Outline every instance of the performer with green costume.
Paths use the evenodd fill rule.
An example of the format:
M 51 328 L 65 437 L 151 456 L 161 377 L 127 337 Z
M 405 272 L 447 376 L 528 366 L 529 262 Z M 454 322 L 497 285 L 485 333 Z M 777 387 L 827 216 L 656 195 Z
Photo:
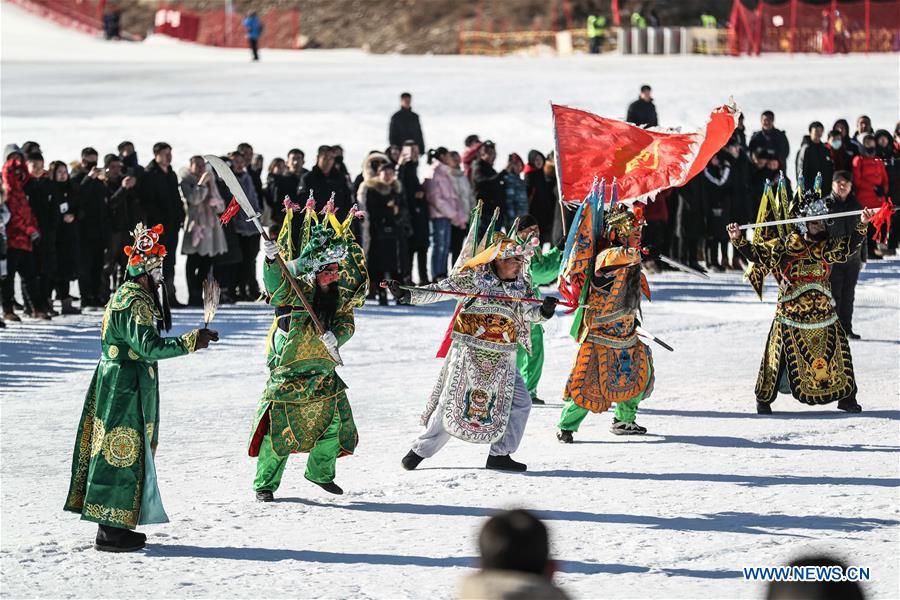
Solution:
M 269 304 L 275 307 L 275 318 L 268 336 L 267 359 L 270 375 L 258 407 L 249 445 L 249 456 L 258 457 L 254 489 L 258 501 L 271 502 L 279 486 L 290 453 L 309 453 L 305 478 L 331 493 L 342 494 L 343 490 L 334 482 L 336 458 L 353 454 L 359 439 L 346 392 L 346 385 L 336 373 L 338 350 L 354 333 L 354 308 L 363 305 L 368 289 L 368 277 L 363 252 L 350 231 L 352 220 L 357 213 L 355 206 L 343 223 L 335 217 L 333 201 L 326 205 L 322 224 L 316 214 L 314 199 L 306 205 L 306 218 L 299 229 L 300 241 L 296 247 L 292 241 L 295 236 L 293 212 L 296 206 L 286 203 L 286 217 L 277 242 L 265 241 L 264 247 L 266 255 L 263 276 Z M 320 337 L 311 317 L 275 260 L 279 251 L 327 333 Z M 295 259 L 295 248 L 301 248 Z
M 100 524 L 95 543 L 96 550 L 118 552 L 136 551 L 145 545 L 146 535 L 132 531 L 137 525 L 168 522 L 157 485 L 154 458 L 159 432 L 159 407 L 158 360 L 185 355 L 218 340 L 218 334 L 208 329 L 194 330 L 179 337 L 160 337 L 160 328 L 168 330 L 172 324 L 168 306 L 159 302 L 158 287 L 163 286 L 162 299 L 167 298 L 162 277 L 162 264 L 167 250 L 158 240 L 163 231 L 161 224 L 147 230 L 140 222 L 133 233 L 134 243 L 124 249 L 129 258 L 127 270 L 128 280 L 120 286 L 106 306 L 101 329 L 102 356 L 96 369 L 86 396 L 73 454 L 72 475 L 65 510 L 82 514 L 82 519 Z
M 539 323 L 532 323 L 530 332 L 531 354 L 520 344 L 517 351 L 517 367 L 521 374 L 534 404 L 544 404 L 545 402 L 537 396 L 537 387 L 541 377 L 544 359 L 543 336 L 543 325 Z M 535 253 L 530 261 L 528 272 L 534 291 L 534 298 L 540 299 L 541 295 L 538 286 L 551 284 L 557 279 L 562 253 L 561 248 L 553 248 L 544 253 L 540 248 L 535 248 Z M 518 239 L 539 238 L 540 230 L 536 219 L 531 215 L 523 215 L 518 222 L 517 234 Z

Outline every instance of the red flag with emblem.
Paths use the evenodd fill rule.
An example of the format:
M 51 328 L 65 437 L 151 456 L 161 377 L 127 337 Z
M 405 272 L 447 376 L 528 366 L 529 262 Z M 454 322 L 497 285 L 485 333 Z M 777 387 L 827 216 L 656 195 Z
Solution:
M 557 149 L 557 171 L 562 201 L 580 203 L 589 194 L 594 177 L 604 178 L 610 183 L 614 177 L 618 185 L 620 201 L 651 200 L 661 191 L 684 184 L 702 171 L 714 154 L 726 144 L 734 131 L 740 114 L 734 105 L 726 105 L 712 111 L 705 132 L 684 133 L 659 129 L 647 129 L 624 122 L 599 116 L 582 110 L 551 104 Z

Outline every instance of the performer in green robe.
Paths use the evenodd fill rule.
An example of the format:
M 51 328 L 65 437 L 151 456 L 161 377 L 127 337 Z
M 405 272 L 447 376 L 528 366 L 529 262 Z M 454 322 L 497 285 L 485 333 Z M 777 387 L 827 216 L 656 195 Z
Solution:
M 275 318 L 268 337 L 267 359 L 270 375 L 259 403 L 250 438 L 249 456 L 258 457 L 254 489 L 258 501 L 272 501 L 291 453 L 309 453 L 305 478 L 331 493 L 342 494 L 343 490 L 334 482 L 336 458 L 353 454 L 359 438 L 346 391 L 347 386 L 336 373 L 338 350 L 354 333 L 353 308 L 364 304 L 368 288 L 368 279 L 363 252 L 350 231 L 355 208 L 342 224 L 335 218 L 332 202 L 326 208 L 324 223 L 319 223 L 312 200 L 307 206 L 299 248 L 299 256 L 294 260 L 293 209 L 290 205 L 277 242 L 265 242 L 266 259 L 263 278 L 269 302 L 275 309 Z M 311 317 L 275 260 L 279 251 L 326 331 L 320 338 Z
M 545 402 L 537 396 L 537 387 L 541 377 L 544 360 L 543 323 L 533 323 L 530 330 L 531 352 L 527 351 L 524 346 L 520 345 L 517 352 L 517 367 L 521 374 L 534 404 L 544 404 Z M 540 299 L 541 295 L 538 286 L 550 284 L 557 280 L 562 253 L 561 248 L 553 248 L 544 253 L 540 248 L 536 248 L 534 256 L 530 260 L 528 273 L 534 292 L 534 298 Z M 540 236 L 540 230 L 536 219 L 531 215 L 525 215 L 518 220 L 517 237 L 521 239 L 536 238 Z
M 134 245 L 124 248 L 128 257 L 128 280 L 120 286 L 106 306 L 101 329 L 102 355 L 87 392 L 74 448 L 71 479 L 65 510 L 82 514 L 82 519 L 100 524 L 95 544 L 97 550 L 119 552 L 138 550 L 145 545 L 146 535 L 132 531 L 137 525 L 168 522 L 157 485 L 154 458 L 159 432 L 158 360 L 185 355 L 218 340 L 218 334 L 208 329 L 194 330 L 179 337 L 160 337 L 160 327 L 169 330 L 171 318 L 166 305 L 160 303 L 158 289 L 162 283 L 162 262 L 167 250 L 158 241 L 162 231 L 161 224 L 149 230 L 139 223 L 134 232 Z

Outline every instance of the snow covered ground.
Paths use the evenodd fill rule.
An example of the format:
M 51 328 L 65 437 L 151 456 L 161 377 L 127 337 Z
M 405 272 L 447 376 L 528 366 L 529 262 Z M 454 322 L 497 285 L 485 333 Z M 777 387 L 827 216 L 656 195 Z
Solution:
M 398 462 L 419 430 L 418 417 L 441 364 L 432 358 L 452 309 L 449 303 L 420 308 L 367 306 L 357 312 L 357 334 L 344 349 L 345 377 L 362 439 L 356 456 L 339 460 L 337 480 L 348 494 L 331 497 L 302 479 L 303 456 L 292 459 L 276 504 L 257 504 L 250 489 L 255 462 L 246 456 L 246 441 L 258 396 L 265 382 L 264 335 L 272 317 L 264 305 L 224 306 L 216 320 L 223 341 L 211 350 L 161 364 L 160 488 L 172 523 L 145 528 L 150 542 L 143 553 L 111 557 L 91 550 L 94 526 L 62 512 L 75 429 L 98 350 L 99 313 L 14 326 L 0 333 L 0 561 L 4 597 L 451 597 L 459 579 L 473 567 L 478 526 L 495 509 L 521 505 L 536 510 L 551 529 L 553 556 L 562 562 L 558 581 L 575 597 L 762 597 L 763 584 L 742 580 L 741 567 L 781 564 L 803 553 L 825 551 L 872 570 L 871 597 L 900 598 L 898 488 L 900 484 L 900 260 L 870 263 L 858 287 L 856 325 L 864 340 L 851 343 L 864 413 L 852 416 L 779 398 L 772 417 L 754 415 L 753 383 L 774 307 L 772 285 L 761 303 L 736 274 L 714 275 L 709 283 L 679 275 L 651 276 L 654 301 L 644 307 L 646 327 L 676 347 L 675 354 L 655 349 L 657 387 L 638 420 L 651 431 L 643 438 L 619 439 L 608 432 L 610 414 L 589 416 L 573 447 L 560 445 L 554 436 L 563 384 L 575 352 L 565 316 L 547 326 L 547 362 L 540 392 L 551 404 L 534 408 L 518 458 L 530 466 L 524 476 L 483 470 L 486 448 L 454 442 L 415 472 L 404 472 Z M 503 150 L 550 146 L 547 98 L 613 115 L 620 114 L 640 83 L 653 83 L 664 122 L 700 126 L 709 107 L 733 94 L 752 116 L 771 106 L 794 142 L 810 120 L 869 113 L 877 125 L 896 120 L 897 57 L 633 58 L 511 59 L 369 56 L 354 52 L 263 53 L 264 63 L 250 66 L 245 52 L 212 50 L 153 39 L 145 45 L 107 44 L 54 28 L 2 4 L 2 142 L 38 139 L 49 156 L 73 158 L 86 143 L 105 151 L 129 137 L 148 160 L 149 145 L 162 137 L 175 146 L 177 163 L 194 153 L 221 151 L 246 138 L 269 156 L 298 144 L 310 151 L 321 141 L 341 141 L 355 164 L 367 148 L 383 145 L 385 124 L 400 89 L 412 89 L 429 144 L 458 144 L 471 130 L 495 138 Z M 200 324 L 199 311 L 177 311 L 175 335 Z

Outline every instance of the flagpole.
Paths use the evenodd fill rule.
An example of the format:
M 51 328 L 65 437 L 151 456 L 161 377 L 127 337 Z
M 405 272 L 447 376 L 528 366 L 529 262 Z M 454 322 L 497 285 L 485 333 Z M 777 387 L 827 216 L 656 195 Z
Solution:
M 560 213 L 563 235 L 564 240 L 568 234 L 564 208 L 564 200 L 561 181 L 561 174 L 562 168 L 561 157 L 559 149 L 559 141 L 556 123 L 555 113 L 553 109 L 553 104 L 551 99 L 550 103 L 552 123 L 554 139 L 555 157 L 555 172 L 558 194 L 558 202 Z

